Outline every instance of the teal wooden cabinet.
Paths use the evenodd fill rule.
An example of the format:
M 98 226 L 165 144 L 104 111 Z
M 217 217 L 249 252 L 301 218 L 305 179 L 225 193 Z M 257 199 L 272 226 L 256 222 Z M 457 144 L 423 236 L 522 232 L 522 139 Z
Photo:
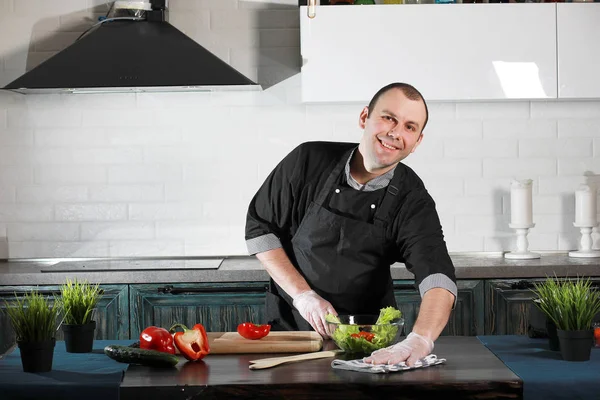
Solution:
M 143 284 L 130 286 L 130 298 L 132 321 L 132 338 L 137 338 L 139 334 L 145 327 L 154 325 L 168 329 L 175 323 L 182 323 L 190 327 L 197 323 L 203 324 L 207 331 L 212 332 L 235 331 L 239 323 L 250 321 L 256 323 L 267 323 L 264 319 L 266 282 L 244 282 L 242 283 L 199 283 L 177 284 Z
M 129 320 L 128 289 L 128 285 L 101 285 L 103 293 L 96 310 L 94 319 L 97 323 L 95 334 L 95 339 L 129 339 Z M 60 286 L 55 285 L 51 286 L 0 286 L 0 331 L 0 353 L 4 352 L 15 343 L 15 334 L 7 315 L 4 311 L 6 307 L 6 302 L 11 302 L 15 295 L 22 296 L 26 293 L 33 290 L 37 290 L 49 298 L 53 302 L 56 297 L 60 295 Z M 64 340 L 63 331 L 59 329 L 56 336 L 57 340 Z
M 464 336 L 471 336 L 484 334 L 484 282 L 481 280 L 460 280 L 457 282 L 458 292 L 458 296 L 456 305 L 450 316 L 449 321 L 441 335 Z M 412 329 L 417 318 L 421 301 L 421 297 L 418 291 L 414 286 L 414 281 L 394 281 L 394 285 L 395 297 L 399 308 L 402 312 L 405 320 L 404 330 L 405 334 L 409 333 Z
M 544 331 L 546 318 L 542 312 L 534 305 L 533 301 L 536 297 L 533 291 L 535 282 L 543 282 L 545 278 L 526 279 L 512 279 L 490 280 L 486 281 L 485 298 L 485 335 L 516 335 L 533 334 L 538 330 Z M 600 284 L 600 278 L 591 278 L 593 285 L 598 288 Z
M 485 335 L 523 335 L 527 334 L 530 325 L 541 326 L 545 326 L 545 318 L 542 313 L 535 306 L 533 302 L 535 295 L 533 291 L 534 283 L 544 279 L 512 280 L 503 279 L 501 280 L 490 280 L 486 281 L 486 298 L 485 331 Z

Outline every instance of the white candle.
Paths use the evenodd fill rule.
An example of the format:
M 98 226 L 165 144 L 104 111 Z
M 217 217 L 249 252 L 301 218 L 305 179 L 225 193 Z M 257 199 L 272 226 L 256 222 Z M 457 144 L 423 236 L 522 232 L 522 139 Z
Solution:
M 511 224 L 524 226 L 533 224 L 532 215 L 532 180 L 528 179 L 524 180 L 514 180 L 511 184 Z
M 576 214 L 575 223 L 577 226 L 592 227 L 597 225 L 597 220 L 596 216 L 597 212 L 596 197 L 596 190 L 593 190 L 589 185 L 581 185 L 575 194 L 576 202 Z

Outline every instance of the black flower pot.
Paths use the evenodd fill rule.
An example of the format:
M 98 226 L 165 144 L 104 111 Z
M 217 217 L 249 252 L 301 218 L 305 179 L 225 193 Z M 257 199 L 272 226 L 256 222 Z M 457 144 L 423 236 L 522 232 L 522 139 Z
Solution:
M 63 324 L 61 325 L 64 335 L 66 351 L 70 353 L 84 353 L 91 352 L 93 347 L 93 342 L 96 325 L 96 321 L 92 321 L 87 324 L 81 325 L 73 325 Z
M 593 329 L 585 330 L 564 331 L 557 328 L 557 333 L 560 343 L 560 349 L 563 360 L 568 361 L 588 361 L 590 358 L 593 336 Z
M 24 372 L 38 373 L 39 372 L 49 372 L 52 368 L 53 356 L 56 340 L 53 338 L 44 341 L 36 342 L 18 342 L 23 369 Z
M 547 319 L 546 322 L 546 328 L 549 340 L 549 349 L 553 351 L 557 351 L 560 350 L 560 342 L 557 333 L 557 329 L 555 323 L 549 319 Z

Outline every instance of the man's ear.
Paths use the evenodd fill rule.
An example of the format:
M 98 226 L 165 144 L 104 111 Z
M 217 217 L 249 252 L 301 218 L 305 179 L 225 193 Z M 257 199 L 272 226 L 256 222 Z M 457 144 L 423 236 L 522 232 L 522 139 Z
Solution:
M 359 126 L 361 129 L 365 129 L 366 123 L 366 121 L 369 115 L 368 107 L 366 105 L 361 112 L 359 118 Z
M 412 154 L 421 143 L 424 135 L 421 133 L 417 141 L 413 147 L 411 151 Z

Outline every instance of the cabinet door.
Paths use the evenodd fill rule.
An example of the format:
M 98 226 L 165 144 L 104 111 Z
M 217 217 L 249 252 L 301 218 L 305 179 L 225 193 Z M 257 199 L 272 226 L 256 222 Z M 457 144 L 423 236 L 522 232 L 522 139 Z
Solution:
M 541 330 L 545 330 L 545 315 L 534 305 L 533 300 L 536 296 L 533 290 L 535 282 L 542 282 L 546 278 L 537 278 L 539 279 L 517 280 L 490 280 L 486 282 L 486 290 L 485 335 L 521 335 L 528 334 L 530 327 Z M 600 287 L 600 279 L 591 279 L 595 287 Z M 600 314 L 595 317 L 600 317 Z
M 485 325 L 485 335 L 491 334 L 498 335 L 512 334 L 523 335 L 527 333 L 530 320 L 538 320 L 544 316 L 535 306 L 532 301 L 535 297 L 533 290 L 533 280 L 491 280 L 486 282 L 486 302 Z
M 96 310 L 94 318 L 97 322 L 97 326 L 95 332 L 95 339 L 129 339 L 129 326 L 128 289 L 127 285 L 100 285 L 103 293 Z M 0 353 L 2 353 L 15 342 L 15 336 L 14 331 L 4 310 L 6 307 L 6 302 L 10 303 L 15 295 L 21 296 L 33 290 L 37 290 L 44 295 L 49 297 L 52 303 L 56 297 L 60 295 L 60 286 L 0 286 L 0 331 Z M 56 336 L 57 340 L 64 340 L 63 331 L 59 329 Z
M 416 6 L 394 5 L 365 5 L 358 7 L 318 7 L 315 18 L 308 18 L 306 6 L 300 8 L 302 65 L 301 72 L 302 102 L 368 102 L 378 89 L 392 82 L 406 82 L 415 86 L 430 101 L 517 99 L 557 98 L 556 44 L 556 9 L 554 4 L 456 4 L 445 6 L 437 4 L 424 4 Z
M 207 331 L 214 332 L 235 331 L 239 323 L 250 321 L 256 323 L 264 323 L 265 295 L 267 283 L 263 282 L 256 283 L 246 282 L 221 284 L 217 283 L 163 284 L 130 285 L 130 301 L 132 305 L 132 338 L 136 338 L 145 327 L 153 325 L 169 329 L 174 323 L 182 323 L 189 327 L 197 323 L 203 324 Z
M 559 87 L 558 92 L 559 98 L 600 98 L 600 77 L 598 73 L 598 67 L 600 63 L 600 4 L 594 3 L 566 3 L 557 5 L 558 76 Z
M 484 286 L 483 281 L 477 280 L 460 280 L 457 282 L 458 290 L 458 297 L 456 305 L 450 316 L 448 323 L 441 335 L 462 336 L 471 336 L 483 334 L 484 318 L 483 314 L 484 310 L 483 302 Z M 396 301 L 400 310 L 404 314 L 405 324 L 404 330 L 405 334 L 411 331 L 418 315 L 421 298 L 412 281 L 395 281 L 394 284 Z

